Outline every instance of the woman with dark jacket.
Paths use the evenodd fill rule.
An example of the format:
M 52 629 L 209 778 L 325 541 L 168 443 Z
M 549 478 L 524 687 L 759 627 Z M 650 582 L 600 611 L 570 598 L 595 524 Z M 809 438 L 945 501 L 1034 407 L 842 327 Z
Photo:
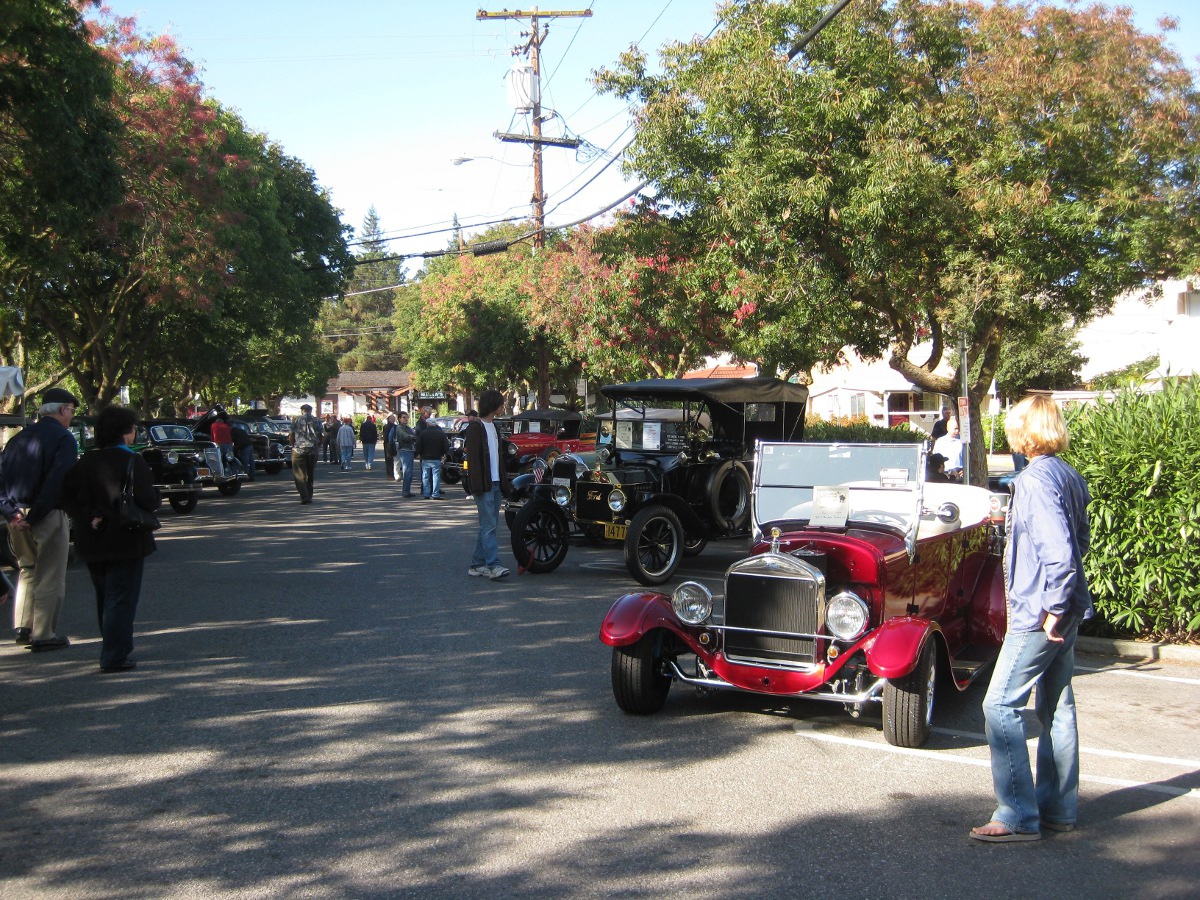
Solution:
M 162 502 L 148 463 L 128 446 L 136 432 L 136 415 L 125 407 L 109 406 L 98 415 L 95 432 L 96 448 L 86 454 L 65 478 L 60 501 L 73 520 L 73 536 L 77 554 L 86 562 L 95 591 L 102 643 L 100 669 L 105 673 L 129 671 L 137 666 L 129 656 L 133 646 L 133 626 L 143 576 L 144 558 L 156 549 L 152 533 L 127 530 L 119 524 L 117 507 L 128 474 L 137 506 L 152 513 Z

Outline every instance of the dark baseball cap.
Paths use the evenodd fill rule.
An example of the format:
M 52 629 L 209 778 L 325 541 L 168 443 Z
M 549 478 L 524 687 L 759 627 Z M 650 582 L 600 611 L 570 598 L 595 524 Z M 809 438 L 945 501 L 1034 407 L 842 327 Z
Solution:
M 78 400 L 67 390 L 60 388 L 50 388 L 42 394 L 41 401 L 41 405 L 54 404 L 70 404 L 77 407 L 80 405 Z

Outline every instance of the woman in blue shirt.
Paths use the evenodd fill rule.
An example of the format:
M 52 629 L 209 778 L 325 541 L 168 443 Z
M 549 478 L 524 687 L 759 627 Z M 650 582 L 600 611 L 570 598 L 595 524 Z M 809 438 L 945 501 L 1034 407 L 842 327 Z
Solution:
M 1006 416 L 1006 432 L 1012 451 L 1025 454 L 1030 462 L 1013 481 L 1004 562 L 1009 625 L 983 705 L 997 807 L 988 823 L 971 830 L 971 837 L 987 842 L 1037 841 L 1043 828 L 1059 832 L 1073 829 L 1077 815 L 1079 766 L 1076 714 L 1072 685 L 1075 640 L 1080 623 L 1093 615 L 1092 601 L 1083 574 L 1082 558 L 1091 540 L 1086 508 L 1091 500 L 1082 476 L 1056 455 L 1068 446 L 1067 426 L 1056 402 L 1037 395 L 1019 402 Z M 1036 787 L 1029 760 L 1022 713 L 1036 685 L 1035 711 L 1042 729 L 1038 740 Z

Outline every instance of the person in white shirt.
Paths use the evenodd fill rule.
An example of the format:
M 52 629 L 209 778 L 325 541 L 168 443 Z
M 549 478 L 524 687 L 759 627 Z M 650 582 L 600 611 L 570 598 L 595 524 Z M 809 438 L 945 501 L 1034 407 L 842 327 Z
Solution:
M 944 471 L 947 477 L 952 481 L 961 482 L 963 471 L 963 457 L 964 447 L 959 435 L 959 426 L 956 419 L 950 418 L 947 424 L 947 433 L 935 442 L 932 449 L 933 453 L 939 454 L 945 458 Z
M 503 442 L 493 421 L 503 405 L 503 398 L 499 391 L 489 389 L 483 392 L 479 402 L 478 417 L 471 420 L 464 433 L 465 467 L 464 476 L 466 489 L 476 500 L 479 523 L 479 532 L 468 575 L 496 580 L 510 574 L 509 570 L 500 564 L 497 537 L 501 496 L 507 496 L 511 491 L 508 473 L 504 464 Z

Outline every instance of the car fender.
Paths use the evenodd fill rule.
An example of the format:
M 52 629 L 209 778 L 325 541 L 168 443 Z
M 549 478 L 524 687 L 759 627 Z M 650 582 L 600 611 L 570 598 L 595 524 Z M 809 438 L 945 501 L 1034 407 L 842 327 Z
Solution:
M 536 498 L 550 499 L 552 485 L 545 482 L 538 482 L 532 472 L 515 476 L 511 481 L 511 491 L 508 497 L 509 500 L 526 500 Z
M 900 678 L 908 674 L 915 668 L 926 641 L 932 639 L 937 627 L 931 620 L 908 616 L 900 616 L 889 619 L 880 626 L 864 646 L 864 650 L 869 670 L 877 676 L 892 679 Z
M 634 643 L 650 630 L 661 627 L 679 632 L 679 623 L 672 609 L 670 596 L 654 591 L 642 591 L 624 595 L 616 601 L 605 616 L 600 629 L 600 640 L 610 646 L 626 646 Z

